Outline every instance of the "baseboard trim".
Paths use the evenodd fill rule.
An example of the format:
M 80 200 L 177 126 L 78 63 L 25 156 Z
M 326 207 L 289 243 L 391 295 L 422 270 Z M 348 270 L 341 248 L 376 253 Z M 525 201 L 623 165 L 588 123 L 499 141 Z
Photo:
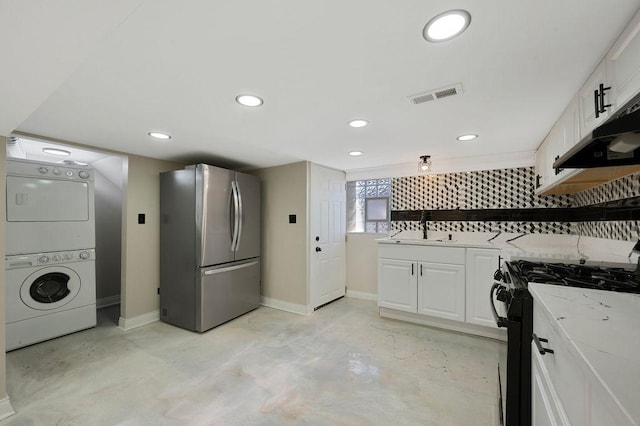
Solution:
M 507 338 L 506 330 L 501 329 L 497 329 L 461 322 L 423 315 L 399 311 L 387 308 L 379 307 L 379 316 L 392 319 L 419 324 L 451 331 L 489 338 L 506 342 Z
M 114 305 L 120 304 L 121 300 L 121 299 L 120 295 L 112 295 L 114 296 L 109 296 L 97 299 L 96 301 L 96 305 L 97 309 L 98 309 Z
M 155 311 L 150 312 L 134 317 L 130 318 L 126 318 L 120 317 L 119 320 L 118 327 L 124 331 L 128 331 L 160 320 L 160 316 L 159 309 Z
M 1 400 L 0 401 L 0 420 L 4 419 L 11 416 L 15 414 L 15 411 L 11 405 L 9 397 L 6 397 Z
M 261 297 L 261 305 L 272 308 L 284 311 L 301 315 L 310 315 L 313 311 L 313 307 L 288 302 L 276 299 L 265 297 Z
M 371 293 L 362 292 L 353 290 L 350 290 L 347 288 L 346 296 L 348 297 L 365 300 L 373 301 L 377 301 L 377 294 Z

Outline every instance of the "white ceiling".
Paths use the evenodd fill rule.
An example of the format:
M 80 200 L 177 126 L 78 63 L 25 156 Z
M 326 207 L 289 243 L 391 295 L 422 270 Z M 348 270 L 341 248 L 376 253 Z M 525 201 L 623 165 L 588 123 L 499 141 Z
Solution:
M 6 52 L 0 74 L 0 135 L 16 131 L 152 157 L 190 162 L 201 161 L 231 167 L 266 167 L 305 159 L 344 171 L 418 161 L 419 155 L 430 154 L 435 162 L 535 150 L 571 98 L 639 7 L 640 0 L 555 0 L 417 1 L 361 0 L 312 2 L 291 0 L 268 1 L 152 0 L 84 1 L 0 0 L 0 51 Z M 472 15 L 471 25 L 463 35 L 446 43 L 429 44 L 421 36 L 423 25 L 436 14 L 452 8 L 467 9 Z M 462 82 L 463 95 L 413 106 L 406 96 Z M 263 106 L 252 110 L 234 103 L 239 93 L 254 93 L 266 99 Z M 174 137 L 169 141 L 152 140 L 146 133 L 152 130 L 166 131 Z M 372 124 L 359 130 L 347 127 L 347 121 L 362 117 Z M 481 136 L 474 142 L 457 142 L 456 136 L 475 132 Z M 347 156 L 349 150 L 363 150 L 362 157 Z

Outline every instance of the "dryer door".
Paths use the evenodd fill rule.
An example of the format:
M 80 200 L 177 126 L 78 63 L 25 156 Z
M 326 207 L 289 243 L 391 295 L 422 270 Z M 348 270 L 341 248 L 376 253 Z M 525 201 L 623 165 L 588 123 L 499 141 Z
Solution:
M 22 301 L 28 306 L 34 309 L 43 310 L 49 310 L 56 309 L 72 301 L 77 295 L 80 289 L 80 279 L 77 273 L 68 268 L 58 266 L 40 269 L 29 276 L 23 283 L 21 287 L 20 293 Z

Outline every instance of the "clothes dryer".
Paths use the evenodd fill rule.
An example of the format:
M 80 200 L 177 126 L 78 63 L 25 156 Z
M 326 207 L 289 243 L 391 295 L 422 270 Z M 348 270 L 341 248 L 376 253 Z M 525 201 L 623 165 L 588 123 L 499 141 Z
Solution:
M 6 254 L 25 254 L 55 251 L 95 248 L 94 170 L 90 167 L 41 162 L 19 159 L 7 159 L 6 201 L 6 229 L 5 242 Z
M 6 349 L 11 350 L 95 326 L 96 322 L 95 257 L 95 249 L 79 250 L 6 256 Z

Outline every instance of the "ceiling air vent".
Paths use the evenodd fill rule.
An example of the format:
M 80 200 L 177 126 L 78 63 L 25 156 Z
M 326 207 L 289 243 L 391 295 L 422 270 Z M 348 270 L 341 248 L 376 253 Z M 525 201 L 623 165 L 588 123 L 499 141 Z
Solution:
M 454 85 L 433 90 L 409 96 L 408 99 L 413 104 L 418 104 L 431 101 L 453 96 L 459 95 L 463 93 L 462 84 L 459 83 Z

